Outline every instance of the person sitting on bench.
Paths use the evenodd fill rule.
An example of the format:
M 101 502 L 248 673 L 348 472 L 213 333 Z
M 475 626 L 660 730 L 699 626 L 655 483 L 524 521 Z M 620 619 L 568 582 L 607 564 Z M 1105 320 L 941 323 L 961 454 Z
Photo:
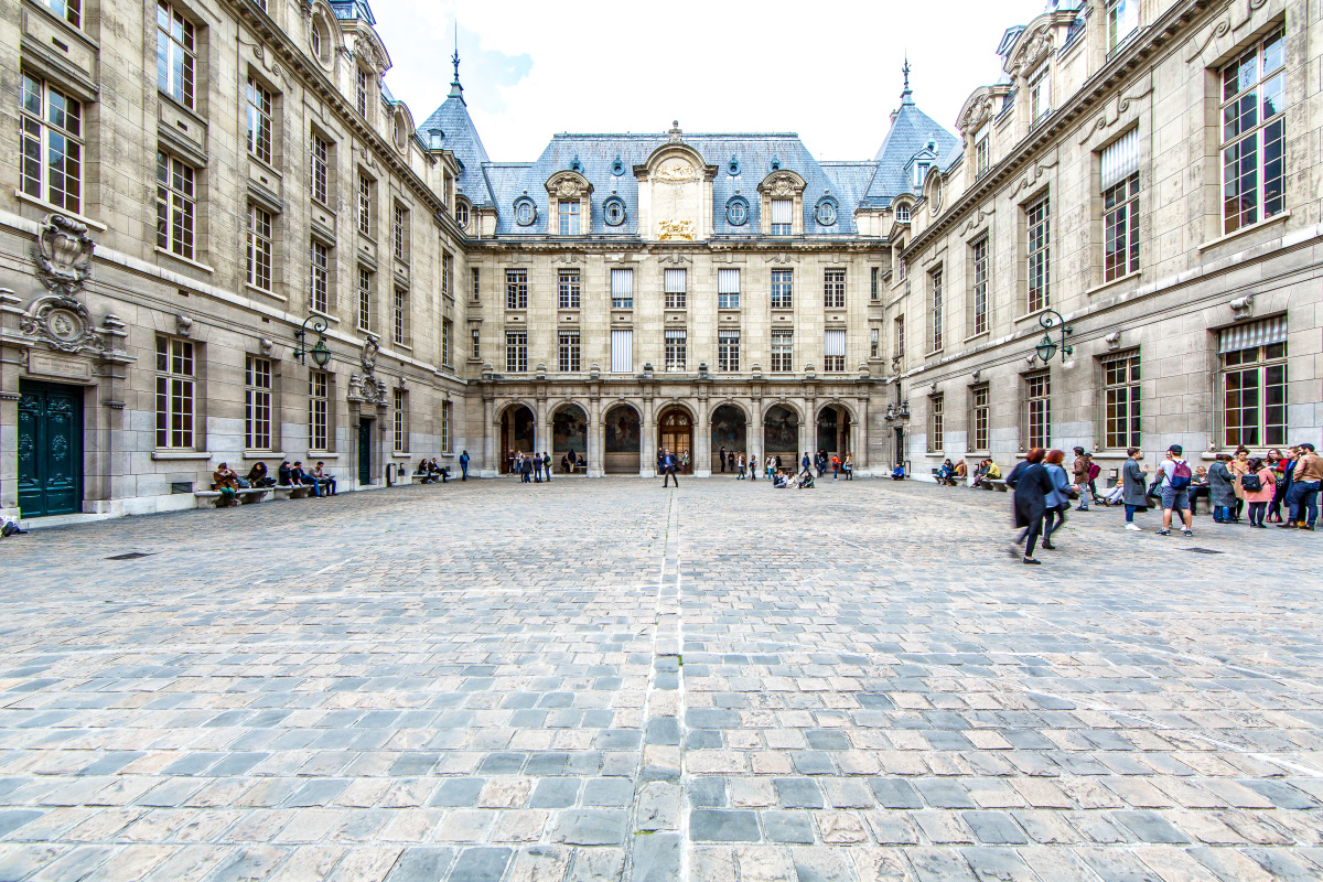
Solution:
M 236 492 L 239 488 L 239 475 L 228 467 L 227 463 L 221 462 L 213 475 L 213 484 L 215 489 L 220 492 L 222 501 L 227 505 L 232 504 L 236 497 Z
M 291 467 L 291 463 L 287 460 L 282 462 L 278 469 L 278 486 L 292 486 Z
M 438 476 L 441 478 L 442 483 L 448 483 L 449 472 L 448 468 L 440 467 L 435 456 L 427 464 L 427 471 L 431 478 L 433 484 Z
M 264 462 L 258 461 L 250 470 L 247 479 L 250 487 L 255 488 L 262 488 L 274 486 L 276 482 L 274 478 L 270 477 L 268 470 Z
M 301 461 L 296 461 L 290 471 L 291 483 L 295 486 L 310 486 L 315 497 L 322 497 L 321 485 L 315 478 L 308 474 L 303 470 Z
M 324 471 L 324 462 L 318 461 L 311 475 L 315 482 L 328 492 L 332 496 L 337 495 L 336 483 L 336 479 Z

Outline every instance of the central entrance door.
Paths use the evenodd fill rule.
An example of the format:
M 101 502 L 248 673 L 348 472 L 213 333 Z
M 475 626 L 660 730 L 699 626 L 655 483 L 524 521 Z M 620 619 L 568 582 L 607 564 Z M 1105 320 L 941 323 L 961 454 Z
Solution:
M 20 382 L 20 399 L 18 407 L 18 455 L 19 465 L 18 486 L 19 506 L 23 517 L 37 517 L 81 512 L 82 480 L 82 387 L 24 381 Z
M 372 429 L 374 421 L 369 419 L 361 419 L 359 423 L 358 440 L 358 480 L 360 485 L 368 485 L 373 483 L 372 478 L 373 473 L 371 452 L 372 446 Z
M 693 429 L 691 415 L 682 408 L 673 407 L 663 411 L 658 421 L 659 435 L 659 452 L 663 449 L 671 451 L 682 465 L 684 473 L 691 473 L 693 464 Z

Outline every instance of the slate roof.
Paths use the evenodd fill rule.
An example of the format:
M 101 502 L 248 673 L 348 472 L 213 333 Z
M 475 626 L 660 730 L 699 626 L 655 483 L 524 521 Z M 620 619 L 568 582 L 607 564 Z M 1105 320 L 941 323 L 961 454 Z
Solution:
M 375 26 L 375 19 L 367 0 L 329 0 L 330 4 L 337 19 L 346 20 L 352 20 L 359 19 L 364 20 L 367 24 Z
M 470 115 L 457 83 L 454 83 L 450 95 L 442 105 L 416 129 L 424 143 L 430 143 L 431 130 L 440 129 L 442 133 L 441 146 L 453 152 L 461 166 L 457 182 L 458 191 L 474 205 L 493 205 L 492 193 L 488 188 L 482 168 L 490 159 Z M 504 211 L 510 211 L 508 203 Z
M 874 160 L 877 169 L 862 203 L 869 207 L 886 207 L 897 196 L 903 193 L 918 194 L 922 189 L 913 185 L 913 176 L 908 171 L 912 160 L 932 142 L 935 146 L 935 162 L 940 168 L 946 169 L 962 152 L 961 141 L 918 108 L 913 101 L 910 91 L 906 90 L 902 95 L 901 105 L 894 117 L 890 128 Z

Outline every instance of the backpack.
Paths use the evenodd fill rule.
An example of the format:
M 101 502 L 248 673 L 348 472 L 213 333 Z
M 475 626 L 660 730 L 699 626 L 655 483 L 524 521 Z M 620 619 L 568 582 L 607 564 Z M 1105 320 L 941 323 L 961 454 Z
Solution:
M 1090 481 L 1094 481 L 1101 474 L 1101 467 L 1095 463 L 1091 463 L 1088 470 L 1088 477 Z
M 1181 489 L 1188 488 L 1191 483 L 1192 477 L 1192 472 L 1187 462 L 1183 460 L 1179 460 L 1175 462 L 1173 474 L 1169 483 L 1173 489 Z
M 1260 477 L 1256 474 L 1246 474 L 1241 477 L 1241 486 L 1243 490 L 1250 492 L 1257 492 L 1263 489 Z

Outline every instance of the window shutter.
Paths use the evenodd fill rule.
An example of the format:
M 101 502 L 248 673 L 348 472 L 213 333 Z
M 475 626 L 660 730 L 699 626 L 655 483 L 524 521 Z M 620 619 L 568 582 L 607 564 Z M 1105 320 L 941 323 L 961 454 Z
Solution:
M 665 339 L 670 340 L 684 340 L 686 336 L 686 330 L 667 330 L 665 333 Z M 622 332 L 626 334 L 631 332 Z
M 842 330 L 828 330 L 825 336 L 825 356 L 839 356 L 844 357 L 846 353 L 846 332 Z
M 1279 316 L 1226 329 L 1219 333 L 1219 354 L 1281 343 L 1287 341 L 1287 316 Z
M 664 293 L 686 293 L 686 270 L 682 269 L 666 269 L 664 272 Z
M 771 202 L 771 223 L 776 224 L 792 224 L 793 200 L 783 199 L 773 199 Z
M 632 373 L 632 330 L 612 330 L 611 335 L 611 369 L 613 373 Z
M 1106 148 L 1101 154 L 1101 186 L 1104 190 L 1127 178 L 1139 169 L 1139 133 L 1136 127 Z
M 740 270 L 736 269 L 720 269 L 718 272 L 718 294 L 738 294 L 740 291 Z
M 612 269 L 611 274 L 611 288 L 613 298 L 632 298 L 633 292 L 632 282 L 634 272 L 630 269 Z

